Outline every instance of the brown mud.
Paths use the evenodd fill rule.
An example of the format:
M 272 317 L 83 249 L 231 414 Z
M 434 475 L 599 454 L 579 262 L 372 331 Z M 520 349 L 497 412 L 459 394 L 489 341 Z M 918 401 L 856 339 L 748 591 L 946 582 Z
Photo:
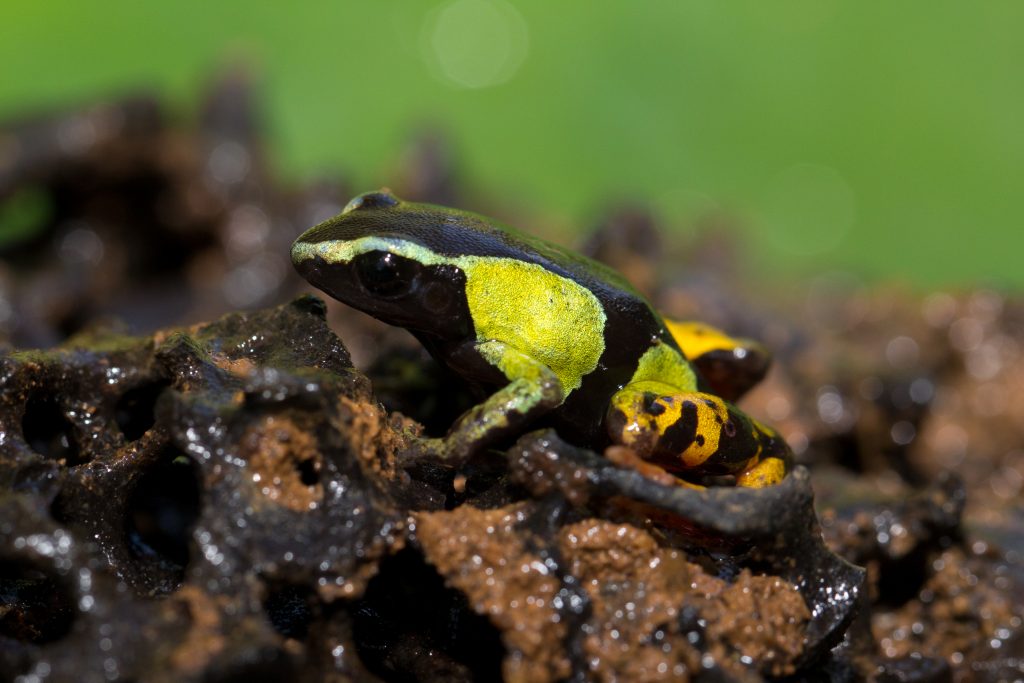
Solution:
M 472 459 L 457 472 L 429 458 L 404 471 L 398 456 L 418 453 L 419 435 L 439 435 L 475 397 L 401 332 L 308 295 L 287 262 L 288 244 L 301 229 L 339 210 L 350 192 L 340 181 L 285 188 L 270 173 L 247 79 L 233 73 L 213 87 L 193 127 L 172 124 L 156 100 L 146 97 L 8 124 L 0 134 L 0 215 L 22 235 L 0 245 L 0 681 L 657 681 L 1004 681 L 1024 679 L 1024 402 L 1016 392 L 1023 378 L 1024 299 L 987 290 L 917 294 L 830 275 L 784 291 L 750 277 L 728 216 L 711 215 L 683 249 L 663 245 L 666 233 L 640 204 L 610 209 L 583 248 L 624 271 L 671 317 L 700 319 L 763 342 L 776 353 L 770 376 L 743 400 L 744 410 L 780 428 L 801 463 L 780 485 L 762 490 L 685 488 L 618 466 L 629 458 L 577 448 L 550 431 L 533 432 Z M 430 132 L 417 139 L 395 191 L 411 198 L 461 204 L 467 201 L 443 138 Z

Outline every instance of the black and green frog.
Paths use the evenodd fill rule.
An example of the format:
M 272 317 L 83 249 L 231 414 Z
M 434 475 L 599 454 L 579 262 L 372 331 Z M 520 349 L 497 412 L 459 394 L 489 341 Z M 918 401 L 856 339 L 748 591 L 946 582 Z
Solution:
M 732 475 L 737 485 L 759 487 L 777 483 L 784 477 L 792 458 L 786 443 L 775 431 L 744 414 L 731 403 L 763 374 L 766 357 L 757 347 L 700 324 L 667 322 L 614 270 L 571 251 L 514 230 L 476 214 L 437 206 L 403 201 L 385 190 L 358 195 L 336 216 L 304 232 L 292 246 L 292 260 L 303 277 L 328 294 L 387 323 L 407 328 L 435 358 L 484 391 L 487 398 L 459 417 L 436 451 L 455 464 L 492 442 L 519 432 L 542 417 L 570 441 L 597 449 L 612 445 L 625 446 L 642 459 L 645 470 L 665 471 L 683 482 Z

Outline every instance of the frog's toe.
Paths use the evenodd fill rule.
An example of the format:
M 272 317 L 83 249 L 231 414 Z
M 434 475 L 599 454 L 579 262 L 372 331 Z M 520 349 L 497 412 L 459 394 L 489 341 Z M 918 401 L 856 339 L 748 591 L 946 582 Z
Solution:
M 701 485 L 689 482 L 674 475 L 662 467 L 640 457 L 633 449 L 618 445 L 606 447 L 604 454 L 607 459 L 619 467 L 633 470 L 650 480 L 666 486 L 671 486 L 702 490 L 707 488 Z

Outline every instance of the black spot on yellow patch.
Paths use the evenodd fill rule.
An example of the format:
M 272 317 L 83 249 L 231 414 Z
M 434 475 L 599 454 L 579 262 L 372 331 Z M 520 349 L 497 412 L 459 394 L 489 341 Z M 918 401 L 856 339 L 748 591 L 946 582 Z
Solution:
M 659 441 L 659 451 L 676 456 L 686 450 L 697 439 L 697 406 L 689 401 L 684 401 L 679 419 L 665 429 L 664 433 Z M 675 465 L 678 470 L 679 465 Z
M 661 415 L 665 412 L 666 407 L 659 399 L 660 397 L 656 394 L 648 392 L 645 392 L 643 396 L 643 410 L 650 415 L 657 416 Z

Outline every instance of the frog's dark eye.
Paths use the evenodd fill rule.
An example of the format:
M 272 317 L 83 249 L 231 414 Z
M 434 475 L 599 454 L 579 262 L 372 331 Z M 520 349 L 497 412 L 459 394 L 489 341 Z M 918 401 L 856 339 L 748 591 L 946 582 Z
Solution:
M 365 193 L 354 198 L 347 204 L 342 213 L 348 213 L 353 211 L 373 209 L 384 209 L 397 206 L 401 201 L 386 189 L 382 189 L 378 191 Z
M 421 268 L 420 264 L 410 259 L 386 251 L 372 251 L 355 257 L 356 271 L 361 284 L 369 293 L 382 297 L 395 297 L 409 292 L 412 288 L 415 279 Z

